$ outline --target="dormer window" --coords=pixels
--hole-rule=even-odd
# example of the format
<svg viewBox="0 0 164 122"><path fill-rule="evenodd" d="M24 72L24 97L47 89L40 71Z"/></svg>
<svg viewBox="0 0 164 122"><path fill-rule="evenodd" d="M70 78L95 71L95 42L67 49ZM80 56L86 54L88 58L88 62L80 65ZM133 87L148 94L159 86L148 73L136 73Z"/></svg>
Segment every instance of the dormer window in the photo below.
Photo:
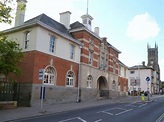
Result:
<svg viewBox="0 0 164 122"><path fill-rule="evenodd" d="M29 48L30 35L30 31L26 31L28 32L25 32L25 48L24 46L25 49Z"/></svg>

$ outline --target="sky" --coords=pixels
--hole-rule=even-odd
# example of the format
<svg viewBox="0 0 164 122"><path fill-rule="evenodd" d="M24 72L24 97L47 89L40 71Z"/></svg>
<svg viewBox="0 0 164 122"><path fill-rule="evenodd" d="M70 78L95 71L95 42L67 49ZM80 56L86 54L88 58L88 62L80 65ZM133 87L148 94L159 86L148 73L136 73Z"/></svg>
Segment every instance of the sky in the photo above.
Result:
<svg viewBox="0 0 164 122"><path fill-rule="evenodd" d="M164 22L164 0L88 0L88 13L94 18L92 21L92 31L96 27L100 27L100 37L107 37L107 41L119 50L121 51L119 58L123 63L129 67L136 65L142 64L143 60L147 63L147 43L153 48L155 47L155 42L158 46L158 62L160 67L161 75L161 80L164 81ZM77 21L82 22L81 17L82 15L86 14L87 8L87 0L27 0L27 4L25 16L25 21L38 15L44 13L59 22L59 13L67 11L71 11L71 23ZM0 31L10 28L14 26L14 19L11 25L0 24ZM16 3L12 4L13 8L16 8ZM11 15L15 16L15 9ZM12 0L15 1L17 0Z"/></svg>

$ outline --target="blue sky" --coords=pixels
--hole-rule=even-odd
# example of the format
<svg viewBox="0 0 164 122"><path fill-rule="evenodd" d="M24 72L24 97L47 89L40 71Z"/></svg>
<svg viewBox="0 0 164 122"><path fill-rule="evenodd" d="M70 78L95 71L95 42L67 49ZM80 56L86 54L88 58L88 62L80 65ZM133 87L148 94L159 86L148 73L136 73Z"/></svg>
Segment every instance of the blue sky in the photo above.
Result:
<svg viewBox="0 0 164 122"><path fill-rule="evenodd" d="M119 58L125 65L130 66L141 64L143 60L147 63L147 42L152 47L154 47L156 42L158 46L158 51L159 63L161 71L161 80L164 80L164 21L164 0L89 0L88 10L90 15L94 18L92 22L92 31L96 27L100 27L100 37L107 37L108 42L114 46L122 52L119 57ZM58 21L59 21L59 13L66 11L71 11L71 23L77 21L81 22L81 16L86 13L87 5L87 0L27 0L27 6L26 10L25 21L40 14L44 13ZM9 28L14 25L8 25L0 24L0 30L4 29ZM15 12L14 10L13 15L14 17ZM15 7L16 3L14 6Z"/></svg>

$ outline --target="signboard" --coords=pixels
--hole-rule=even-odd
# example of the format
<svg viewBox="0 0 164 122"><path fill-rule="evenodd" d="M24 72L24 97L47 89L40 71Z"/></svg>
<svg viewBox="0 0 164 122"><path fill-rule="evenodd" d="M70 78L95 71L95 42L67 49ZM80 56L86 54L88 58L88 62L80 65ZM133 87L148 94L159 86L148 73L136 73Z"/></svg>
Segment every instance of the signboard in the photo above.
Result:
<svg viewBox="0 0 164 122"><path fill-rule="evenodd" d="M45 69L39 69L39 80L43 80L44 70Z"/></svg>
<svg viewBox="0 0 164 122"><path fill-rule="evenodd" d="M146 77L146 81L149 82L150 80L150 78L148 77Z"/></svg>

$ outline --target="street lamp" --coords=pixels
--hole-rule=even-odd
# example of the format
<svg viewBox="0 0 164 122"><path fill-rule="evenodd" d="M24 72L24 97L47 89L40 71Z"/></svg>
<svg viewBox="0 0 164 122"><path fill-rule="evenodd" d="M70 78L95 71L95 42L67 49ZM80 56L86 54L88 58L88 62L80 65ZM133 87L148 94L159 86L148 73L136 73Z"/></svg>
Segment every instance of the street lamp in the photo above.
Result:
<svg viewBox="0 0 164 122"><path fill-rule="evenodd" d="M77 102L81 102L81 78L79 77L81 77L80 73L81 75L81 64L80 66L81 62L81 51L83 47L83 44L81 44L80 47L80 54L79 67L78 80L78 91Z"/></svg>

